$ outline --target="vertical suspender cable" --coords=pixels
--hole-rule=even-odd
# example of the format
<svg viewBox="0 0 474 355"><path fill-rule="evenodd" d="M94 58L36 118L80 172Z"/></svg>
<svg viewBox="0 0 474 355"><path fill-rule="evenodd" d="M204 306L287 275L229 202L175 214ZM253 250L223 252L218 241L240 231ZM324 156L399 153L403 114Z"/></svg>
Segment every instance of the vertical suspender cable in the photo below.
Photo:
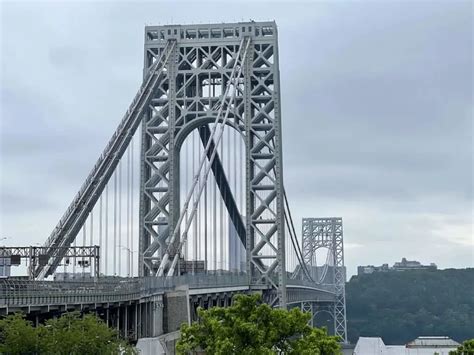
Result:
<svg viewBox="0 0 474 355"><path fill-rule="evenodd" d="M186 192L188 189L188 179L190 175L189 172L190 171L189 166L189 140L185 143L184 147L185 151L185 164L184 168L185 172L184 177L184 186ZM190 260L188 258L189 246L188 242L186 242L184 246L184 260L186 261ZM188 211L186 208L185 214L185 218L186 224L188 221ZM187 263L184 264L187 265ZM181 205L181 200L180 203Z"/></svg>
<svg viewBox="0 0 474 355"><path fill-rule="evenodd" d="M83 239L82 246L85 246L86 244L86 223L84 223L82 228L83 230ZM84 278L84 264L85 260L83 255L81 261L82 274L82 278Z"/></svg>
<svg viewBox="0 0 474 355"><path fill-rule="evenodd" d="M239 210L241 215L247 214L246 208L244 206L244 202L247 198L246 190L244 192L244 180L248 176L246 175L247 167L244 163L242 156L242 152L244 145L242 139L239 139L239 167L240 171L239 178ZM242 263L246 265L247 263L247 249L242 256L241 265L238 266L240 270L242 267ZM247 228L247 224L244 219L245 228ZM241 246L240 250L244 249ZM249 218L247 215L245 218ZM248 244L247 248L250 247ZM243 269L246 271L244 267ZM249 139L249 137L246 138Z"/></svg>
<svg viewBox="0 0 474 355"><path fill-rule="evenodd" d="M114 225L113 230L113 275L116 276L117 274L117 171L115 171L114 174L114 202L113 200L114 206L114 216L113 221Z"/></svg>
<svg viewBox="0 0 474 355"><path fill-rule="evenodd" d="M134 162L134 139L132 135L130 150L131 148L131 184L130 182L131 187L130 200L131 204L130 209L130 239L131 243L130 243L131 271L131 276L134 277L134 217L134 197L133 199L134 193L134 169L135 171Z"/></svg>
<svg viewBox="0 0 474 355"><path fill-rule="evenodd" d="M231 223L230 216L227 212L226 217L226 224L227 236L225 248L225 262L226 266L230 269L230 263L231 255L229 254L233 252L230 246L231 246ZM228 183L229 183L229 189L231 185L231 178L230 180L231 175L230 168L231 170L230 150L231 146L230 142L230 128L226 126L225 128L227 131L227 140L225 145L227 152L227 165L226 176L229 176ZM233 104L235 107L235 102Z"/></svg>
<svg viewBox="0 0 474 355"><path fill-rule="evenodd" d="M204 271L207 271L208 267L208 249L207 251L208 246L208 242L207 235L208 231L207 218L208 213L207 212L208 207L207 204L207 188L209 179L205 181L204 196L204 211L203 209L204 215Z"/></svg>
<svg viewBox="0 0 474 355"><path fill-rule="evenodd" d="M89 246L92 247L94 243L93 232L93 225L94 227L93 220L93 210L91 210L90 213L90 234L89 239L90 241ZM93 257L89 256L89 266L91 275L93 275L92 258ZM91 254L89 255L92 255L92 248L90 251ZM95 274L94 276L96 276Z"/></svg>
<svg viewBox="0 0 474 355"><path fill-rule="evenodd" d="M201 260L201 239L202 235L201 226L201 207L202 203L201 199L199 199L196 213L196 217L198 226L197 228L198 232L197 237L197 260ZM197 140L196 154L197 152L197 159L201 155L200 151L200 147L199 138ZM200 185L202 177L202 173L200 172L199 171L198 180L198 185ZM195 130L196 134L198 134L198 130Z"/></svg>
<svg viewBox="0 0 474 355"><path fill-rule="evenodd" d="M224 227L224 222L223 224L224 217L223 198L225 198L225 194L219 199L220 203L219 206L220 228L219 232L220 246L220 270L224 271L224 240L225 236ZM223 153L223 144L220 144L220 155L222 162L222 166L224 169L225 163ZM220 183L222 186L222 175L220 178ZM227 104L230 105L230 103Z"/></svg>
<svg viewBox="0 0 474 355"><path fill-rule="evenodd" d="M209 179L205 180L204 201L204 271L207 272L208 268L208 212L208 206L207 191L209 183ZM208 94L209 98L209 107L212 107L212 99L214 96L213 92L214 88L212 84L211 73L209 72L208 80L209 80Z"/></svg>
<svg viewBox="0 0 474 355"><path fill-rule="evenodd" d="M108 184L107 184L105 188L105 219L104 223L105 227L104 234L105 232L105 237L104 250L101 252L104 259L104 274L107 275L108 273L108 256L109 248L108 250L109 245L108 240L108 209L109 203L108 194L109 196L108 189L109 191Z"/></svg>
<svg viewBox="0 0 474 355"><path fill-rule="evenodd" d="M235 197L235 201L238 201L237 190L237 140L236 142L237 136L237 131L233 130L233 166L233 175L232 173L233 179L233 193ZM234 248L234 252L236 256L235 259L235 263L234 267L238 273L240 270L240 242L236 232L235 238L235 243L233 243ZM235 125L239 124L238 123L236 118ZM237 211L240 213L240 210ZM236 229L234 225L235 231ZM236 204L238 207L237 203Z"/></svg>
<svg viewBox="0 0 474 355"><path fill-rule="evenodd" d="M126 238L127 258L127 277L130 277L130 195L131 191L130 186L130 149L128 149L127 152L127 183L126 206L126 222L127 226L126 231Z"/></svg>
<svg viewBox="0 0 474 355"><path fill-rule="evenodd" d="M211 208L211 212L210 219L212 223L211 225L212 245L212 263L211 267L215 273L217 257L216 234L216 182L215 175L212 175L210 179L211 187L211 202L210 200ZM214 99L216 96L216 84L212 84L212 95ZM221 74L221 92L224 92L223 87L223 74Z"/></svg>
<svg viewBox="0 0 474 355"><path fill-rule="evenodd" d="M213 209L212 224L213 246L213 270L216 271L217 269L217 190L217 181L218 180L214 179L213 188Z"/></svg>
<svg viewBox="0 0 474 355"><path fill-rule="evenodd" d="M192 270L192 274L195 274L195 265L197 258L197 220L195 217L193 220L193 226L194 230L193 237L193 255ZM193 172L192 176L195 176L196 172L195 161L196 160L195 155L196 151L195 138L195 132L197 132L193 130L192 135L192 157ZM193 195L193 204L195 201L196 197L197 196Z"/></svg>
<svg viewBox="0 0 474 355"><path fill-rule="evenodd" d="M119 175L118 176L119 181L118 196L118 275L122 277L122 257L121 259L122 253L122 218L122 160L119 161L118 171Z"/></svg>
<svg viewBox="0 0 474 355"><path fill-rule="evenodd" d="M98 258L99 266L98 270L102 270L101 263L102 261L101 254L103 254L102 246L103 248L102 242L103 234L102 236L103 228L103 194L101 194L99 201L99 260Z"/></svg>

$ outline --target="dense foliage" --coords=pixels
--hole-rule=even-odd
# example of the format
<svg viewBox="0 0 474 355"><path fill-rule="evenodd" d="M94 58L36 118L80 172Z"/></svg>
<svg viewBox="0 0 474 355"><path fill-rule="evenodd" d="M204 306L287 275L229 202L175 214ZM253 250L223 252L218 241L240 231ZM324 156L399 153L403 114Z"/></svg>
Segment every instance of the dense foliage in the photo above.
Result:
<svg viewBox="0 0 474 355"><path fill-rule="evenodd" d="M237 295L232 306L225 308L215 307L208 310L198 309L200 321L190 325L184 324L181 328L181 338L177 345L178 354L186 354L192 351L204 351L208 354L223 355L237 354L242 355L271 355L276 354L321 355L334 355L340 353L339 346L336 338L327 335L326 330L308 326L309 314L306 314L295 308L290 310L274 309L267 305L263 304L259 295Z"/></svg>
<svg viewBox="0 0 474 355"><path fill-rule="evenodd" d="M445 270L426 270L397 272L375 273L368 275L354 276L346 286L346 294L348 325L348 334L351 342L357 341L359 336L379 336L388 344L403 344L422 335L443 335L448 336L460 342L474 337L474 269L449 269Z"/></svg>
<svg viewBox="0 0 474 355"><path fill-rule="evenodd" d="M125 354L135 354L133 348L118 339L115 330L108 328L104 322L92 314L82 316L76 312L65 314L58 318L48 320L43 324L35 327L20 314L10 315L0 320L0 353L5 354L84 354L117 354L121 351Z"/></svg>
<svg viewBox="0 0 474 355"><path fill-rule="evenodd" d="M455 351L450 351L449 355L474 355L474 339L472 339L464 341L462 345L458 347Z"/></svg>

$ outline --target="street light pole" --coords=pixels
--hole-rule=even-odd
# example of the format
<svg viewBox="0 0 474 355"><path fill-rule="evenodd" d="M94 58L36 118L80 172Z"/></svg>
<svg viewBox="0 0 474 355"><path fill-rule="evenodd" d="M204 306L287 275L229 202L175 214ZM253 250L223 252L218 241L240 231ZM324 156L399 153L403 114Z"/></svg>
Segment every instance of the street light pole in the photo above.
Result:
<svg viewBox="0 0 474 355"><path fill-rule="evenodd" d="M128 251L127 258L127 277L133 276L133 253L135 253L138 251L132 251L129 247L122 245L118 245L118 247L122 248Z"/></svg>

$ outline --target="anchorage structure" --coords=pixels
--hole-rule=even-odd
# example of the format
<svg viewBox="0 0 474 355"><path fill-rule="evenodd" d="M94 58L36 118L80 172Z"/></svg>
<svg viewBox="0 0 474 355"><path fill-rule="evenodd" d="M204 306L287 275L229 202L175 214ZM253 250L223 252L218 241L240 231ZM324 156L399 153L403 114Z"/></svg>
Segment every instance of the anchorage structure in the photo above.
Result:
<svg viewBox="0 0 474 355"><path fill-rule="evenodd" d="M342 218L335 217L329 218L303 218L302 227L302 234L303 242L302 249L304 262L318 283L326 283L328 272L331 279L329 282L334 284L336 296L335 304L331 306L334 322L335 335L339 336L344 342L347 342L346 315L345 292L345 275L343 245L343 233ZM318 268L316 261L316 251L322 247L328 250L328 255L325 265ZM318 310L313 308L313 305L304 305L304 311L312 311L314 315ZM319 275L318 269L322 269L321 275ZM329 269L332 264L332 270Z"/></svg>

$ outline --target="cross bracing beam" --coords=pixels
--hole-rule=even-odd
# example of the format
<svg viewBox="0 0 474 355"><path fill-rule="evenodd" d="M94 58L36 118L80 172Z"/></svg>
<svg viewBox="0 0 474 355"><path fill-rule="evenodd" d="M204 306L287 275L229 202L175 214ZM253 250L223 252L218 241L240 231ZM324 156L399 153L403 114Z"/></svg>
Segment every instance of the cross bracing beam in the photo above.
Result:
<svg viewBox="0 0 474 355"><path fill-rule="evenodd" d="M41 279L50 275L55 271L61 260L65 255L64 249L57 247L69 247L75 238L101 194L127 148L133 136L141 121L142 116L151 101L155 87L162 77L166 75L166 65L176 42L170 39L160 57L154 62L132 102L114 134L83 185L66 212L44 245L46 249L49 260L47 264L38 266L34 272L34 276Z"/></svg>

